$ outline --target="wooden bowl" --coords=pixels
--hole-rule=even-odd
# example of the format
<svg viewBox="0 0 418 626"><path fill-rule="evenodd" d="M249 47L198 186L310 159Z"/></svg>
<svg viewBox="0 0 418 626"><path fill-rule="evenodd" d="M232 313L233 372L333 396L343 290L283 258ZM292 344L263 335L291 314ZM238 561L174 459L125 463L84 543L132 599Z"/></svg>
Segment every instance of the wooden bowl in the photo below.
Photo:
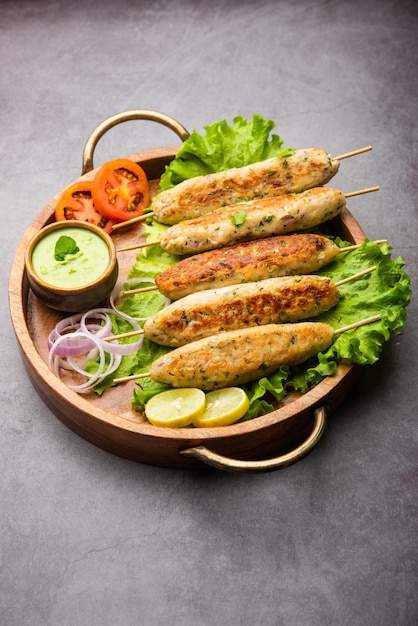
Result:
<svg viewBox="0 0 418 626"><path fill-rule="evenodd" d="M248 421L223 427L174 429L154 427L130 407L135 383L129 382L107 390L100 397L92 393L84 397L71 390L64 381L56 378L47 365L48 347L47 343L48 335L62 315L43 304L32 291L25 267L25 252L29 242L40 230L53 221L56 201L61 194L57 194L37 215L26 231L15 254L9 281L9 300L11 317L24 364L35 389L59 419L83 438L109 452L131 460L163 467L201 469L210 465L229 472L263 472L281 468L298 461L314 448L323 434L328 416L336 410L353 387L362 369L347 362L340 362L334 375L326 378L306 394L290 393L278 404L273 412ZM146 172L153 191L157 189L159 177L177 152L178 147L168 147L135 153L128 157L140 164ZM87 142L83 158L83 174L79 180L92 179L92 153L99 138L106 130L126 119L158 119L159 114L153 112L134 111L120 114L106 120L92 135ZM345 240L360 244L366 236L350 212L345 208L332 224L333 231ZM128 244L142 236L142 225L133 225L114 232L112 238L117 248ZM136 251L118 253L120 278L125 277L135 261ZM189 135L183 127L165 115L161 122L169 126L184 140Z"/></svg>
<svg viewBox="0 0 418 626"><path fill-rule="evenodd" d="M96 307L105 301L110 295L116 283L119 271L115 245L111 237L100 228L90 223L85 223L74 220L68 220L51 223L40 229L28 244L25 255L25 269L30 287L36 296L47 306L62 312L84 312ZM86 242L90 242L96 238L105 244L102 248L106 250L100 274L94 278L89 274L78 281L77 286L68 287L67 282L75 273L71 263L55 261L52 249L50 249L48 256L50 261L61 270L65 269L66 275L56 284L52 284L47 275L39 272L39 267L34 267L34 254L39 247L51 237L56 238L73 233L76 244L87 234ZM97 253L94 259L89 260L89 264L99 259Z"/></svg>

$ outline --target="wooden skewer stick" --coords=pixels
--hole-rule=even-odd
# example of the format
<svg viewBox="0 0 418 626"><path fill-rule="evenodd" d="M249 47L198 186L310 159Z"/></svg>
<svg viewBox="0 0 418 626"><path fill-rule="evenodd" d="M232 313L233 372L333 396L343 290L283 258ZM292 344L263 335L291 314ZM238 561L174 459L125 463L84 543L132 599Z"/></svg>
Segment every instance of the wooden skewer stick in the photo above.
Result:
<svg viewBox="0 0 418 626"><path fill-rule="evenodd" d="M135 336L142 334L144 334L144 330L142 328L136 330L123 333L116 335L112 335L104 338L103 341L109 342L112 341Z"/></svg>
<svg viewBox="0 0 418 626"><path fill-rule="evenodd" d="M358 248L363 244L353 244L353 245L341 248L340 247L339 253L342 252L347 252ZM384 239L380 240L376 240L372 243L378 244L385 243L388 241Z"/></svg>
<svg viewBox="0 0 418 626"><path fill-rule="evenodd" d="M142 373L131 375L126 376L118 378L115 378L113 381L114 384L117 384L139 379L150 377L150 376L149 372L145 372L143 373Z"/></svg>
<svg viewBox="0 0 418 626"><path fill-rule="evenodd" d="M342 333L359 327L382 319L382 315L381 314L377 314L377 315L372 316L346 326L342 327L338 329L334 330L334 335L342 334Z"/></svg>
<svg viewBox="0 0 418 626"><path fill-rule="evenodd" d="M148 218L149 217L151 217L155 214L151 211L150 211L129 220L127 220L114 224L112 228L112 232L115 230L128 226L132 224L140 222Z"/></svg>
<svg viewBox="0 0 418 626"><path fill-rule="evenodd" d="M366 146L364 148L349 152L336 157L333 157L337 160L342 160L349 157L353 156L372 150L372 146Z"/></svg>
<svg viewBox="0 0 418 626"><path fill-rule="evenodd" d="M334 331L334 335L338 335L342 333L359 327L382 319L382 315L378 314L367 318L335 330ZM140 379L150 377L150 372L142 372L144 373L135 374L127 376L114 379L112 383L117 384Z"/></svg>
<svg viewBox="0 0 418 626"><path fill-rule="evenodd" d="M361 277L367 274L372 272L377 269L377 265L376 265L355 274L339 281L335 282L335 286L339 286L346 283Z"/></svg>
<svg viewBox="0 0 418 626"><path fill-rule="evenodd" d="M156 245L160 243L159 241L154 241L150 242L144 242L130 245L118 248L116 250L117 253L140 248L148 247L154 245Z"/></svg>
<svg viewBox="0 0 418 626"><path fill-rule="evenodd" d="M119 252L147 247L160 244L159 240L151 242L143 242L123 247L117 249L116 252ZM372 192L379 190L379 186L373 186L375 187L366 188L352 192L344 194L345 198L364 194Z"/></svg>
<svg viewBox="0 0 418 626"><path fill-rule="evenodd" d="M133 295L139 293L144 293L156 290L158 290L158 289L157 285L153 284L152 286L145 287L124 291L120 294L123 296L129 295Z"/></svg>
<svg viewBox="0 0 418 626"><path fill-rule="evenodd" d="M373 187L367 188L344 194L345 197L347 198L359 195L365 194L371 192L377 191L379 190L379 186L375 186Z"/></svg>
<svg viewBox="0 0 418 626"><path fill-rule="evenodd" d="M144 293L149 291L158 290L158 289L157 285L151 285L153 286L140 288L124 291L123 291L121 295L124 296L128 295L132 295L140 293Z"/></svg>

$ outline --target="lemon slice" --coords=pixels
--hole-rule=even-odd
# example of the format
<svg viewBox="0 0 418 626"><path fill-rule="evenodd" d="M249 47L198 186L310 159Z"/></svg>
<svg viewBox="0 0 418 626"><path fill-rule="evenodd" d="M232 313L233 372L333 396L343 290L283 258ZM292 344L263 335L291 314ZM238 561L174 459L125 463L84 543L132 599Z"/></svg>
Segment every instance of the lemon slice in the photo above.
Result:
<svg viewBox="0 0 418 626"><path fill-rule="evenodd" d="M184 427L190 425L203 414L205 407L205 394L202 390L195 388L177 388L164 391L152 397L147 403L145 407L145 414L150 423L157 426L170 427Z"/></svg>
<svg viewBox="0 0 418 626"><path fill-rule="evenodd" d="M248 409L250 404L249 400L245 392L241 388L235 387L230 387L213 391L206 394L206 408L202 415L198 416L193 422L196 427L210 427L230 425L244 416Z"/></svg>

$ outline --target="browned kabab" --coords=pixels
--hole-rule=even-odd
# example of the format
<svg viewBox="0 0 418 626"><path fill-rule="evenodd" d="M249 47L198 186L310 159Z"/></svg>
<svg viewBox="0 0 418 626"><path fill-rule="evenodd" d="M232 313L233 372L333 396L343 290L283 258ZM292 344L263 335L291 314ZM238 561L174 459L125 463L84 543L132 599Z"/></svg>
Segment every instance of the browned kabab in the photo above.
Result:
<svg viewBox="0 0 418 626"><path fill-rule="evenodd" d="M156 284L161 293L173 301L192 293L232 285L257 281L275 277L314 273L331 262L340 251L339 247L326 237L315 234L302 233L298 234L279 236L249 241L187 257L161 273L156 278Z"/></svg>
<svg viewBox="0 0 418 626"><path fill-rule="evenodd" d="M191 294L172 303L147 320L144 326L145 333L153 342L172 347L178 347L220 332L270 324L293 322L317 316L335 306L339 299L339 291L335 284L327 277L313 275L270 278L264 280L219 288Z"/></svg>

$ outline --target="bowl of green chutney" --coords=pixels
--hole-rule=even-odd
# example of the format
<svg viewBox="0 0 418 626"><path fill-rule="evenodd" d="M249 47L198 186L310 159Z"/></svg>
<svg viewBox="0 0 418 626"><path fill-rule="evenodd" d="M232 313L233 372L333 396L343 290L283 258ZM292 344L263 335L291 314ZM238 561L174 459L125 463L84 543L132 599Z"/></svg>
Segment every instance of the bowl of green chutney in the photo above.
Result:
<svg viewBox="0 0 418 626"><path fill-rule="evenodd" d="M118 275L118 265L115 246L109 234L94 224L73 220L53 222L41 229L28 244L25 255L25 267L30 287L37 297L48 307L63 312L83 312L103 304L111 293L116 283Z"/></svg>

